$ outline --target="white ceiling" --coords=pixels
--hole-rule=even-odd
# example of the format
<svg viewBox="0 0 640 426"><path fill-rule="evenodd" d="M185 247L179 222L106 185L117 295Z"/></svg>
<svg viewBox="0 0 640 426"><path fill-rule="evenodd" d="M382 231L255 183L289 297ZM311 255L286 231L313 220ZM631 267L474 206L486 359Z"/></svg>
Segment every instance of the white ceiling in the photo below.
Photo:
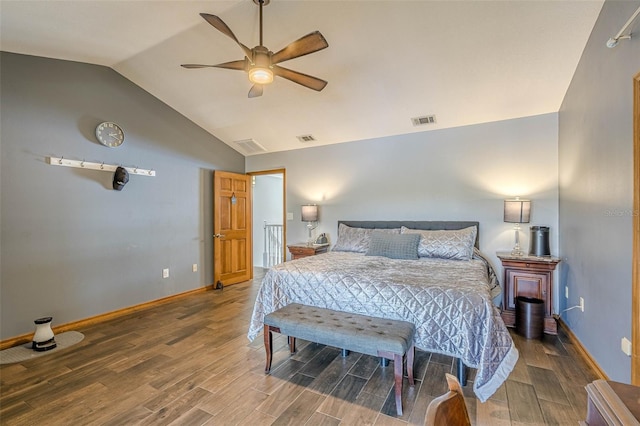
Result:
<svg viewBox="0 0 640 426"><path fill-rule="evenodd" d="M243 58L243 53L235 43L199 17L200 11L220 16L243 44L252 47L258 44L258 7L251 0L215 1L93 1L12 1L0 0L0 50L105 65L117 71L240 152L247 154L233 142L252 138L271 152L481 123L554 112L558 110L603 3L599 0L501 1L381 1L273 0L264 9L264 45L274 52L311 31L319 30L330 44L327 49L283 63L283 66L327 80L330 84L320 93L279 78L264 90L262 98L246 98L251 84L243 72L213 68L188 70L178 66L183 63L214 64ZM437 115L437 124L414 128L410 118L430 114ZM317 141L302 144L295 136L311 134Z"/></svg>

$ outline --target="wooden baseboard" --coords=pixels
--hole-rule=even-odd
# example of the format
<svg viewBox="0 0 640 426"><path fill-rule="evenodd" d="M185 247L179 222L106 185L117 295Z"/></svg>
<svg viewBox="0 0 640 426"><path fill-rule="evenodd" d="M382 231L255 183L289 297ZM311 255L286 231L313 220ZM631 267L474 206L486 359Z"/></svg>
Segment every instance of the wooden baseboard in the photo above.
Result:
<svg viewBox="0 0 640 426"><path fill-rule="evenodd" d="M607 375L592 357L579 340L564 321L559 317L557 317L558 324L564 331L582 359L594 370L599 379L608 380L610 379Z"/></svg>
<svg viewBox="0 0 640 426"><path fill-rule="evenodd" d="M77 329L99 323L158 305L196 293L208 291L214 289L213 285L191 290L151 301L88 318L52 327L54 334ZM34 333L29 333L0 341L0 351L17 345L30 343Z"/></svg>

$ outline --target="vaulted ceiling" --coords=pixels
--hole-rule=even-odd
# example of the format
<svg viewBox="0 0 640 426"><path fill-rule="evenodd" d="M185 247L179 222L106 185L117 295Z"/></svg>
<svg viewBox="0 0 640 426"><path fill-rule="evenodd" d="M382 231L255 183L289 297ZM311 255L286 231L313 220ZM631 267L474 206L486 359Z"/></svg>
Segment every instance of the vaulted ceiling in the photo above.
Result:
<svg viewBox="0 0 640 426"><path fill-rule="evenodd" d="M179 67L184 63L214 64L243 58L241 48L198 16L202 12L218 15L248 48L259 44L259 8L252 0L214 1L4 1L0 1L0 50L109 66L243 154L251 154L234 142L251 139L271 152L503 120L558 111L563 98L604 1L597 0L512 1L384 1L272 0L264 9L264 45L274 52L311 31L319 30L329 42L329 48L281 64L287 67L329 81L328 86L319 93L278 77L258 99L246 97L251 85L244 72L214 68L190 70ZM436 123L415 127L410 118L435 114ZM316 141L301 143L296 136L312 135Z"/></svg>

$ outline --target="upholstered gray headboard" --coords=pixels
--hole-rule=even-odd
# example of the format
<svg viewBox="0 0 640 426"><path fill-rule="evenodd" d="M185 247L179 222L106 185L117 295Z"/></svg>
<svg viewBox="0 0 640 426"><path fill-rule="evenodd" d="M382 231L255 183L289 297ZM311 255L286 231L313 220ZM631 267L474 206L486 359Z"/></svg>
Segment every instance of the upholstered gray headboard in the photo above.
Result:
<svg viewBox="0 0 640 426"><path fill-rule="evenodd" d="M463 229L472 226L476 226L478 231L476 235L475 247L479 249L479 222L473 221L356 221L342 220L338 222L338 228L341 223L349 227L386 229L393 228L399 228L402 226L413 229L430 230L452 230Z"/></svg>

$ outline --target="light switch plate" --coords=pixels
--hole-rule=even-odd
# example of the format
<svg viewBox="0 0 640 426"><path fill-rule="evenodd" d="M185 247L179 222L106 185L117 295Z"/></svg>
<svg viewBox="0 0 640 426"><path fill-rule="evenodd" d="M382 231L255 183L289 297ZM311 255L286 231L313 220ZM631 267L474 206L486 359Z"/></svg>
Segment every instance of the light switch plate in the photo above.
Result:
<svg viewBox="0 0 640 426"><path fill-rule="evenodd" d="M623 337L621 341L621 349L627 356L631 356L632 352L631 343L626 337Z"/></svg>
<svg viewBox="0 0 640 426"><path fill-rule="evenodd" d="M293 220L293 213L291 212L287 212L287 220Z"/></svg>

